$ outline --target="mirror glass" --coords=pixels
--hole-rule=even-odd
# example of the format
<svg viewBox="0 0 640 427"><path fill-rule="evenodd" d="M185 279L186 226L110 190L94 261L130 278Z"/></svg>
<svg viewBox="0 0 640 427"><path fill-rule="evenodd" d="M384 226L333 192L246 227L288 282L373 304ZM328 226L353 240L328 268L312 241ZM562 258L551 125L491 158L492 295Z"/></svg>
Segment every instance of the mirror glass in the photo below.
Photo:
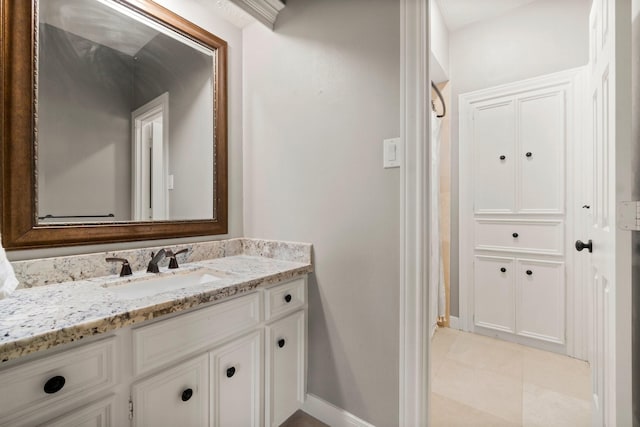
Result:
<svg viewBox="0 0 640 427"><path fill-rule="evenodd" d="M36 127L37 215L39 224L59 224L213 219L215 215L215 175L214 105L216 51L161 24L117 2L109 0L39 0L38 5L38 43L36 51Z"/></svg>

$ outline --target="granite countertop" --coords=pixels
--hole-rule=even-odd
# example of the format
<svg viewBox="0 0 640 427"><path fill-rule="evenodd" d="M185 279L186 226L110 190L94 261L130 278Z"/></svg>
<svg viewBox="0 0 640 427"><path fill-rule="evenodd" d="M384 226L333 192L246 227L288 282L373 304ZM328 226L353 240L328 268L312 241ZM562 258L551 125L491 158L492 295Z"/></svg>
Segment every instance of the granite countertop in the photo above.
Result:
<svg viewBox="0 0 640 427"><path fill-rule="evenodd" d="M131 281L131 278L121 278L117 275L113 275L66 282L53 285L32 287L18 290L8 298L0 301L0 362L6 362L39 351L155 318L166 314L183 311L209 302L218 301L251 291L261 286L295 278L312 272L313 268L310 259L293 261L252 254L240 254L183 264L178 271L161 268L161 275L184 274L199 268L211 269L218 279L212 282L139 298L124 298L111 290L121 282ZM133 281L139 276L153 274L148 273L134 272Z"/></svg>

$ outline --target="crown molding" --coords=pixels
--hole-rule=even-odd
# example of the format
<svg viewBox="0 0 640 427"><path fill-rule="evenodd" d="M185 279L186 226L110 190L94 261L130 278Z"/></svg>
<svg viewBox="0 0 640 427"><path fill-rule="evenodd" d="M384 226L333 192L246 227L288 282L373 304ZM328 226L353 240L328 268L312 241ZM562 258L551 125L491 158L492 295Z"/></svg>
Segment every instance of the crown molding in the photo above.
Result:
<svg viewBox="0 0 640 427"><path fill-rule="evenodd" d="M273 29L275 23L279 12L285 7L285 3L281 0L229 0L244 10L270 29Z"/></svg>

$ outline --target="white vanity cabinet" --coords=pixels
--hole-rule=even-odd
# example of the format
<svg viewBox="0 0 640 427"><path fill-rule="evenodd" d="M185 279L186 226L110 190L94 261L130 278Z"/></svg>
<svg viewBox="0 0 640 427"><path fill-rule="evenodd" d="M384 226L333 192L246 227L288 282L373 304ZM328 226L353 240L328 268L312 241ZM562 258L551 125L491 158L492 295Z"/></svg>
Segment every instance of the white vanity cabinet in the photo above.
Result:
<svg viewBox="0 0 640 427"><path fill-rule="evenodd" d="M306 390L306 277L260 289L254 293L137 328L132 330L134 382L131 389L133 426L138 427L188 426L243 427L278 426L303 405ZM185 390L191 390L188 394L192 400L183 403Z"/></svg>

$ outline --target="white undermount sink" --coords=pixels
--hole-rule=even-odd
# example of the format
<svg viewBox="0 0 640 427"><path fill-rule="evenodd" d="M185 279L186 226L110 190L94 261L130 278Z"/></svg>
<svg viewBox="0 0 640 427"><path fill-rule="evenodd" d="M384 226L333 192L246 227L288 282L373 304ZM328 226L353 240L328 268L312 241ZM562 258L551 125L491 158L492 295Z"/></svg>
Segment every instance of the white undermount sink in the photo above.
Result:
<svg viewBox="0 0 640 427"><path fill-rule="evenodd" d="M200 269L190 272L173 274L161 273L156 275L152 273L146 273L142 276L138 278L123 279L123 281L119 281L102 285L106 289L122 298L129 299L141 298L154 295L173 290L178 290L215 282L221 279L214 271L207 269Z"/></svg>

